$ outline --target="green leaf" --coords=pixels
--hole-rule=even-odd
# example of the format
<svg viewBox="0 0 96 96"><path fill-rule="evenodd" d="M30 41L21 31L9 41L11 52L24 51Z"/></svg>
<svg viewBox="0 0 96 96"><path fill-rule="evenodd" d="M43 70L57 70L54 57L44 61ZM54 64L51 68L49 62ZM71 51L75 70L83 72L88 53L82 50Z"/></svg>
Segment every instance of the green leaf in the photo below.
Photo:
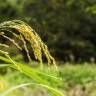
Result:
<svg viewBox="0 0 96 96"><path fill-rule="evenodd" d="M18 62L16 62L14 61L15 64L5 64L4 67L9 66L7 67L11 67L23 73L33 79L36 83L31 83L33 84L42 86L46 88L47 88L48 91L54 96L64 96L63 93L58 90L55 89L51 87L50 86L48 81L43 79L44 78L40 77L36 71L34 71L34 69L26 65L22 64ZM11 89L8 90L10 91L6 91L5 93L2 94L4 95L0 95L0 96L4 96L12 90L16 89L16 88L24 86L24 83L23 85L19 85L14 87ZM0 56L0 59L6 62L8 61L9 62L7 63L12 63L12 61L9 61L10 60L4 57ZM28 85L32 84L30 83L26 84Z"/></svg>

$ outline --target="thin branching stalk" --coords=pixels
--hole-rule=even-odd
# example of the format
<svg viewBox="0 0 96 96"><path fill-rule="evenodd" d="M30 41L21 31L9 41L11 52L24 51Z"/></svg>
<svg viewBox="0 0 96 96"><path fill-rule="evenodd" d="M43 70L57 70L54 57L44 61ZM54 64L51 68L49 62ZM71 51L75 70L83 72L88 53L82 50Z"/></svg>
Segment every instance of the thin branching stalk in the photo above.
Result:
<svg viewBox="0 0 96 96"><path fill-rule="evenodd" d="M9 46L5 44L1 44L0 42L0 46L2 47L9 48Z"/></svg>
<svg viewBox="0 0 96 96"><path fill-rule="evenodd" d="M4 51L0 50L0 54L2 54L8 58L11 62L13 64L17 67L19 71L21 71L20 67L13 61L15 60L11 60L13 59L9 56L9 53Z"/></svg>
<svg viewBox="0 0 96 96"><path fill-rule="evenodd" d="M29 51L28 51L26 43L22 35L20 34L21 39L23 43L25 51L26 51L28 59L29 59L29 62L32 62L31 58L29 54Z"/></svg>
<svg viewBox="0 0 96 96"><path fill-rule="evenodd" d="M5 35L3 35L1 36L5 38L14 44L18 49L22 50L22 49L15 41L15 40L10 38Z"/></svg>

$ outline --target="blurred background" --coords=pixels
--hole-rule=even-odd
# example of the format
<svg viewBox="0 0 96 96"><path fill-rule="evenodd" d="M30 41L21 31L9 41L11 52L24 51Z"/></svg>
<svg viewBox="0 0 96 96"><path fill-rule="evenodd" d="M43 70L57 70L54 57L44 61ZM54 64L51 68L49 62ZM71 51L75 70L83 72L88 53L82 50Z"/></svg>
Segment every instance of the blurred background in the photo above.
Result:
<svg viewBox="0 0 96 96"><path fill-rule="evenodd" d="M0 0L0 22L16 19L19 19L24 21L28 23L32 28L36 30L36 32L40 35L44 42L48 45L49 49L52 54L58 61L69 62L77 63L88 62L96 62L96 18L96 0L52 0Z"/></svg>

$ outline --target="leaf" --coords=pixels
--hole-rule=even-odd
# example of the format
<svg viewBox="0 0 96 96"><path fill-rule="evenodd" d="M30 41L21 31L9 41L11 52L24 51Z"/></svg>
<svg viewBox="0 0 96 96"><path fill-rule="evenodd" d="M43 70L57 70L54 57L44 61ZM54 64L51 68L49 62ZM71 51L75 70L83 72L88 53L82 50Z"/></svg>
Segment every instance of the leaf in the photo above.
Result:
<svg viewBox="0 0 96 96"><path fill-rule="evenodd" d="M6 64L4 65L4 68L5 66L12 67L12 68L16 69L21 72L33 79L36 83L34 83L35 85L39 85L45 87L53 96L64 96L63 93L58 90L54 89L54 88L50 87L49 82L46 80L43 79L38 75L36 71L34 71L34 69L28 66L20 63L21 63L17 62L14 61L16 63L16 65L15 64ZM0 95L0 96L4 96L12 90L16 89L17 88L22 86L24 86L24 84L23 85L19 85L12 88L12 89L9 89L9 91L7 91L5 93L3 93L3 95ZM5 60L7 62L8 61L8 63L11 63L11 61L9 61L8 59L4 57L2 58L2 56L0 56L0 59ZM28 83L27 85L30 85L31 83ZM17 67L17 66L19 66ZM6 94L4 95L4 94ZM44 74L45 75L45 74ZM33 83L32 83L33 84ZM25 85L26 85L26 84Z"/></svg>

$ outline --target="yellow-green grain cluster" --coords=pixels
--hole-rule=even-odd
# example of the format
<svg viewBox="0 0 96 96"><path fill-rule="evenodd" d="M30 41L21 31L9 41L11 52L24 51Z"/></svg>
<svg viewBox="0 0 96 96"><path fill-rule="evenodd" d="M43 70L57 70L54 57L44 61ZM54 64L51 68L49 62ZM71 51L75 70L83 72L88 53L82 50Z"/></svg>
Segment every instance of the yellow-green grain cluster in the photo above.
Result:
<svg viewBox="0 0 96 96"><path fill-rule="evenodd" d="M20 20L12 20L14 21L9 21L1 23L0 25L0 29L1 31L4 30L2 31L6 30L10 32L16 37L20 39L23 43L25 49L27 53L28 58L31 59L29 55L29 52L27 48L25 40L27 40L30 44L33 50L35 58L40 61L41 65L42 63L42 54L43 52L46 57L49 65L52 64L54 64L56 68L56 64L55 60L50 54L47 47L43 42L36 32L27 24ZM13 44L14 42L14 45L18 47L18 48L22 50L22 48L15 42L14 38L11 39L10 37L6 36L5 32L4 34L1 33L3 32L1 32L0 36L1 35L5 38L12 42ZM17 34L13 32L12 32L8 29L14 29L18 31Z"/></svg>

